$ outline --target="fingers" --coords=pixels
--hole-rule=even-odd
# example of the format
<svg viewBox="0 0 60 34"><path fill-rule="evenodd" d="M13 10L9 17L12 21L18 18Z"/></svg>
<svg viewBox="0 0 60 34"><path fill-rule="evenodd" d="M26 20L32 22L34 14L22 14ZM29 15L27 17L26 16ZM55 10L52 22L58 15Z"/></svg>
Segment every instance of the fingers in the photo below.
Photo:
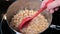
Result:
<svg viewBox="0 0 60 34"><path fill-rule="evenodd" d="M47 8L46 10L51 12L49 13L54 13L54 11L56 11L60 8L56 7L58 8L48 10Z"/></svg>
<svg viewBox="0 0 60 34"><path fill-rule="evenodd" d="M45 9L51 13L54 13L54 10L52 9L49 10Z"/></svg>
<svg viewBox="0 0 60 34"><path fill-rule="evenodd" d="M54 13L54 11L57 11L59 8L56 8L57 7L60 6L58 1L54 1L52 3L50 3L47 5L47 11L50 11L50 13ZM55 8L55 9L54 9ZM54 10L53 9L54 9Z"/></svg>
<svg viewBox="0 0 60 34"><path fill-rule="evenodd" d="M60 0L56 0L50 3L47 5L47 9L45 10L50 11L50 13L53 13L54 11L57 11L59 8L56 8L57 7L60 6ZM44 7L45 4L46 4L46 2L48 2L48 0L44 0L44 1L42 1L42 5L41 6L41 8ZM55 9L54 9L55 8Z"/></svg>
<svg viewBox="0 0 60 34"><path fill-rule="evenodd" d="M59 5L56 1L52 1L54 2L48 4L47 7L48 10L52 9L59 6Z"/></svg>
<svg viewBox="0 0 60 34"><path fill-rule="evenodd" d="M52 9L50 9L50 13L54 13L54 10Z"/></svg>

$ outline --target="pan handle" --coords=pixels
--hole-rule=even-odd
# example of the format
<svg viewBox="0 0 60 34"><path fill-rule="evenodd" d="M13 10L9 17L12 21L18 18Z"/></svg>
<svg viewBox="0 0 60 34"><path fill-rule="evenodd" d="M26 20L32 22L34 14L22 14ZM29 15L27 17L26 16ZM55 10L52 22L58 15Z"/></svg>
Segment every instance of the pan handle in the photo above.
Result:
<svg viewBox="0 0 60 34"><path fill-rule="evenodd" d="M16 34L21 34L23 33L16 32Z"/></svg>
<svg viewBox="0 0 60 34"><path fill-rule="evenodd" d="M7 20L6 14L4 14L2 19ZM14 32L17 34L23 34L16 31Z"/></svg>
<svg viewBox="0 0 60 34"><path fill-rule="evenodd" d="M52 25L54 24L50 25L50 28L57 29L55 30L60 30L60 26L58 25Z"/></svg>
<svg viewBox="0 0 60 34"><path fill-rule="evenodd" d="M3 34L2 29L2 24L3 20L4 20L8 19L6 18L6 14L3 14L2 17L0 25L1 34Z"/></svg>
<svg viewBox="0 0 60 34"><path fill-rule="evenodd" d="M2 19L7 20L6 14L4 14ZM23 34L16 31L13 31L17 34Z"/></svg>
<svg viewBox="0 0 60 34"><path fill-rule="evenodd" d="M2 31L2 25L3 19L6 20L6 14L2 14L2 17L0 25L0 31L1 29L0 33L3 34Z"/></svg>
<svg viewBox="0 0 60 34"><path fill-rule="evenodd" d="M4 20L7 20L6 14L4 14L3 17Z"/></svg>

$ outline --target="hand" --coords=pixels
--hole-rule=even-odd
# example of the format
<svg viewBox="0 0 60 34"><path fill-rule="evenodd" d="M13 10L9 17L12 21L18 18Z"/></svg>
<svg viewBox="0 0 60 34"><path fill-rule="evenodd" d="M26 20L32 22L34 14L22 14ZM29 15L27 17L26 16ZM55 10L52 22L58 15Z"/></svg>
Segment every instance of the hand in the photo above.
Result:
<svg viewBox="0 0 60 34"><path fill-rule="evenodd" d="M49 13L54 13L55 10L56 12L59 8L57 7L60 6L60 0L56 0L52 2L47 5L47 9L46 10L51 12ZM47 0L46 0L42 1L42 3L41 8L45 6L43 5L47 4L45 3L49 1Z"/></svg>

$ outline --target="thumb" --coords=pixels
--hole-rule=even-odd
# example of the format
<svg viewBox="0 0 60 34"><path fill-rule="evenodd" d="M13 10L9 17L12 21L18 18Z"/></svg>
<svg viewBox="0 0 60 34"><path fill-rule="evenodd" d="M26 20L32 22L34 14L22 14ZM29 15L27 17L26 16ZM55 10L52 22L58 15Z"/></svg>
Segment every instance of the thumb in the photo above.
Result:
<svg viewBox="0 0 60 34"><path fill-rule="evenodd" d="M43 5L47 4L45 3L48 2L48 0L44 0L43 2L42 0L41 8L45 6Z"/></svg>

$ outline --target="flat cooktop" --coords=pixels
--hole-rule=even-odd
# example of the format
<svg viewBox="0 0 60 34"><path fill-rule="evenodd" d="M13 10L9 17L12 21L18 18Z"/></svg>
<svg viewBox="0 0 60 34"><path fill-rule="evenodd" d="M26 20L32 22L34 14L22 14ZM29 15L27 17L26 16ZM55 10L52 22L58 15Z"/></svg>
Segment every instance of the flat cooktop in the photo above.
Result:
<svg viewBox="0 0 60 34"><path fill-rule="evenodd" d="M60 30L56 29L53 26L57 26L57 25L60 26L60 10L57 11L53 15L52 23L51 24L53 24L53 26L51 25L53 28L49 27L48 29L43 32L41 34L54 34L54 33L59 33L60 34L59 32L60 32ZM0 1L0 25L1 25L1 19L2 19L2 15L7 12L6 11L10 4L12 4L15 0L14 1ZM1 34L17 34L13 30L11 30L6 22L4 19L2 23L2 27L0 26L0 32Z"/></svg>

